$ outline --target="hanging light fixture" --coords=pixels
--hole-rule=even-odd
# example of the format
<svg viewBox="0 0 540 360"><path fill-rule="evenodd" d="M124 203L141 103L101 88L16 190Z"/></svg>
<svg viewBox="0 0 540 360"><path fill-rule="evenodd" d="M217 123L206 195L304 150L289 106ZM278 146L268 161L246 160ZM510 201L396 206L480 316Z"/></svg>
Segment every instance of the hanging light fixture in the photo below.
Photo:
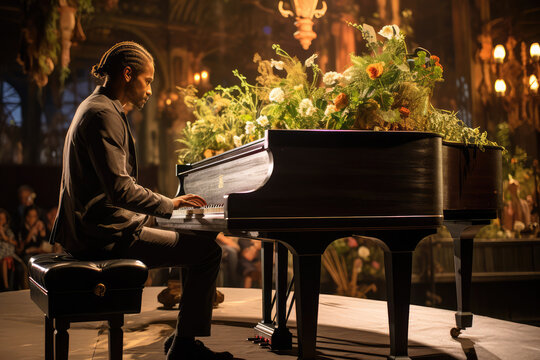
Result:
<svg viewBox="0 0 540 360"><path fill-rule="evenodd" d="M279 1L278 8L281 14L286 18L290 16L297 18L295 24L299 30L294 33L294 37L297 38L305 51L310 47L312 40L316 38L317 34L313 30L313 17L318 18L322 17L326 13L327 5L325 1L322 1L322 8L318 9L317 10L318 0L291 0L294 10L294 11L284 9L283 5L283 1Z"/></svg>

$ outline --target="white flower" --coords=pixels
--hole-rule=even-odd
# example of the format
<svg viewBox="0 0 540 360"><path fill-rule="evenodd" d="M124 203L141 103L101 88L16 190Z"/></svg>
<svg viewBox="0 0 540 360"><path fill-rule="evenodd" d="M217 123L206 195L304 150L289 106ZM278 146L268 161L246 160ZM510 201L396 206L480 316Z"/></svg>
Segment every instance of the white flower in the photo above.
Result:
<svg viewBox="0 0 540 360"><path fill-rule="evenodd" d="M361 246L358 250L358 254L360 257L361 258L365 260L368 260L370 254L370 250L365 246Z"/></svg>
<svg viewBox="0 0 540 360"><path fill-rule="evenodd" d="M379 32L380 35L388 39L391 39L400 35L400 31L398 26L396 25L387 25L383 27Z"/></svg>
<svg viewBox="0 0 540 360"><path fill-rule="evenodd" d="M342 75L341 81L346 85L350 84L352 80L353 71L354 71L352 66L351 66L344 71Z"/></svg>
<svg viewBox="0 0 540 360"><path fill-rule="evenodd" d="M275 102L280 103L284 101L285 97L285 95L282 89L278 87L273 89L272 89L269 95L269 99L271 102Z"/></svg>
<svg viewBox="0 0 540 360"><path fill-rule="evenodd" d="M343 76L339 73L337 72L332 71L325 73L323 77L323 81L327 86L331 86L335 84L339 81L340 81Z"/></svg>
<svg viewBox="0 0 540 360"><path fill-rule="evenodd" d="M271 66L276 68L278 70L283 70L284 66L284 62L282 61L277 61L273 59L271 59Z"/></svg>
<svg viewBox="0 0 540 360"><path fill-rule="evenodd" d="M328 116L333 113L337 111L337 110L336 106L332 104L328 104L325 111L324 115L327 116Z"/></svg>
<svg viewBox="0 0 540 360"><path fill-rule="evenodd" d="M514 231L519 232L520 232L525 229L525 224L523 222L519 221L515 221L514 226Z"/></svg>
<svg viewBox="0 0 540 360"><path fill-rule="evenodd" d="M219 143L225 143L226 141L226 139L224 135L220 134L219 134L217 135L216 136L216 141Z"/></svg>
<svg viewBox="0 0 540 360"><path fill-rule="evenodd" d="M304 98L300 103L298 109L299 114L302 116L309 116L313 115L316 111L316 109L313 105L312 101L310 99Z"/></svg>
<svg viewBox="0 0 540 360"><path fill-rule="evenodd" d="M313 54L312 56L305 60L305 65L306 67L310 67L314 65L314 63L315 59L319 56L317 54Z"/></svg>
<svg viewBox="0 0 540 360"><path fill-rule="evenodd" d="M267 126L269 123L267 116L263 115L256 119L257 124L258 124L263 127Z"/></svg>
<svg viewBox="0 0 540 360"><path fill-rule="evenodd" d="M242 136L236 136L236 134L233 138L233 141L235 146L238 147L242 145L242 140L244 136L244 134L240 135Z"/></svg>
<svg viewBox="0 0 540 360"><path fill-rule="evenodd" d="M245 127L245 131L247 135L252 134L255 130L255 124L252 122L251 121L247 121Z"/></svg>

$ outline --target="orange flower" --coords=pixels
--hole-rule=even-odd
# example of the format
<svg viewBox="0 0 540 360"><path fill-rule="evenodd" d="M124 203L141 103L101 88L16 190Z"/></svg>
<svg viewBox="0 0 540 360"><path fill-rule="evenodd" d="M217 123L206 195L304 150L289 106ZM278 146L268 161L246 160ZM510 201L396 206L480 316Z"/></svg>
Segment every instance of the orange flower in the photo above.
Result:
<svg viewBox="0 0 540 360"><path fill-rule="evenodd" d="M435 63L436 64L440 62L440 58L439 57L435 55L431 55L430 59L431 57L432 61L433 59Z"/></svg>
<svg viewBox="0 0 540 360"><path fill-rule="evenodd" d="M384 62L378 62L380 63L370 64L366 69L366 71L370 78L370 79L374 79L378 78L382 75L383 71Z"/></svg>
<svg viewBox="0 0 540 360"><path fill-rule="evenodd" d="M204 156L205 158L209 158L213 156L214 156L215 152L214 151L210 149L206 149L204 152Z"/></svg>
<svg viewBox="0 0 540 360"><path fill-rule="evenodd" d="M346 94L344 93L339 93L333 101L333 103L338 111L344 108L348 105L348 98Z"/></svg>
<svg viewBox="0 0 540 360"><path fill-rule="evenodd" d="M410 111L409 109L405 107L401 107L399 110L400 113L402 117L406 118L407 117L410 115Z"/></svg>

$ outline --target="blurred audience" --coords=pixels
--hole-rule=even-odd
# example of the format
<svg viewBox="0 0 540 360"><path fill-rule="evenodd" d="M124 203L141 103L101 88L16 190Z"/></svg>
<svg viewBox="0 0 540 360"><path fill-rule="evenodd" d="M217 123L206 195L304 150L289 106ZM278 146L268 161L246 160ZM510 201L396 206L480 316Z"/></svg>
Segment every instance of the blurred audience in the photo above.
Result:
<svg viewBox="0 0 540 360"><path fill-rule="evenodd" d="M219 233L216 239L217 243L222 247L222 255L221 272L219 281L221 286L234 287L239 287L240 285L238 270L238 255L240 251L240 247L238 244L238 238L226 236L222 233Z"/></svg>
<svg viewBox="0 0 540 360"><path fill-rule="evenodd" d="M15 262L17 257L16 250L18 244L14 234L10 227L10 214L4 209L0 208L0 261L1 265L0 267L3 289L8 290L11 288L9 279L10 277L10 273L13 273L15 269Z"/></svg>
<svg viewBox="0 0 540 360"><path fill-rule="evenodd" d="M24 219L25 210L29 207L35 207L38 213L38 216L41 216L40 208L36 206L35 201L37 195L33 188L29 185L23 184L18 188L17 192L18 204L13 214L13 219L12 224L13 230L17 233L20 231L23 225Z"/></svg>
<svg viewBox="0 0 540 360"><path fill-rule="evenodd" d="M19 252L25 264L27 264L29 259L34 255L49 251L43 250L44 243L48 243L46 228L44 222L39 219L39 213L37 207L33 206L30 206L25 209L24 216L24 220L19 231Z"/></svg>
<svg viewBox="0 0 540 360"><path fill-rule="evenodd" d="M261 241L252 240L250 239L241 238L238 241L240 248L239 260L238 264L240 273L243 279L243 287L248 288L260 286L261 274L261 262L260 257Z"/></svg>

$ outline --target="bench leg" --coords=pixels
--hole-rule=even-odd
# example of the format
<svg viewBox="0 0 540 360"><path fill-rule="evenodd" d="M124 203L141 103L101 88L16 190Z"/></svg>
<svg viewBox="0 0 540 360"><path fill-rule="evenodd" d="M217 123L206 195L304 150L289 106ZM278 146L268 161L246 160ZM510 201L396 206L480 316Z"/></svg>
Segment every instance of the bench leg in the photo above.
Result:
<svg viewBox="0 0 540 360"><path fill-rule="evenodd" d="M44 316L45 324L45 360L53 360L54 358L54 330L53 321L46 315Z"/></svg>
<svg viewBox="0 0 540 360"><path fill-rule="evenodd" d="M55 360L68 360L69 344L69 337L68 330L70 326L70 322L65 319L54 319L54 328L56 329L55 340Z"/></svg>
<svg viewBox="0 0 540 360"><path fill-rule="evenodd" d="M124 314L119 315L115 316L108 319L109 329L109 360L121 360L123 353L123 332L122 327L124 323Z"/></svg>

